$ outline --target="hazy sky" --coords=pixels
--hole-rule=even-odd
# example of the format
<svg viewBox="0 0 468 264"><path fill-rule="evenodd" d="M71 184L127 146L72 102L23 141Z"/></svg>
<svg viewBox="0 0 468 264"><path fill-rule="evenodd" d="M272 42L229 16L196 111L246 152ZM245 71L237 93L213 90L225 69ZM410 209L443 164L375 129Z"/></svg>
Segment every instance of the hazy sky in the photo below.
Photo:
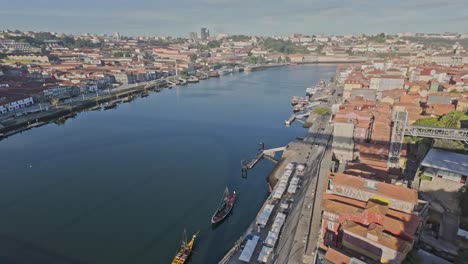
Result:
<svg viewBox="0 0 468 264"><path fill-rule="evenodd" d="M327 0L323 1L313 0L0 0L0 29L38 30L71 33L112 33L116 31L126 35L164 35L187 36L190 31L199 32L199 27L206 26L212 33L249 34L269 35L299 33L311 34L324 33L333 34L386 32L390 33L405 32L443 32L448 31L468 32L468 0Z"/></svg>

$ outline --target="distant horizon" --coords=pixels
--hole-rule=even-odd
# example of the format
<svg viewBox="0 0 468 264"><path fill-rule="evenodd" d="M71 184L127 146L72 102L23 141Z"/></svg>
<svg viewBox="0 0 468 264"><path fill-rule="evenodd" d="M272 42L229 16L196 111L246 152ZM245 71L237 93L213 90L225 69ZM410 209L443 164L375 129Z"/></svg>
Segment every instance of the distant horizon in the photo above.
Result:
<svg viewBox="0 0 468 264"><path fill-rule="evenodd" d="M468 34L468 32L445 31L435 32L422 32L420 31L416 32L409 31L405 32L397 32L393 33L385 32L355 33L333 34L324 32L318 33L310 33L296 32L285 34L278 34L264 35L244 33L234 33L226 32L214 33L210 32L210 37L214 37L218 35L222 35L233 36L240 35L254 37L270 37L275 36L279 37L290 36L296 34L300 34L304 36L335 36L358 35L376 35L382 33L393 36L403 33L420 34L443 34L447 33L464 35L462 34ZM165 37L184 38L189 39L189 32L196 32L200 38L200 28L197 32L196 30L188 32L186 35L167 35L157 34L135 35L130 35L124 34L120 31L108 32L59 32L51 30L42 29L34 30L29 30L17 28L0 28L0 31L10 31L31 32L38 33L45 32L49 33L69 35L78 36L87 34L92 35L96 35L100 36L102 35L111 36L118 32L122 37Z"/></svg>
<svg viewBox="0 0 468 264"><path fill-rule="evenodd" d="M429 33L440 32L464 32L468 23L468 4L463 0L414 0L410 1L396 0L391 2L383 0L351 0L347 1L331 0L325 2L316 0L271 0L267 1L253 0L238 0L234 2L227 0L181 0L177 1L147 0L134 0L130 1L118 0L82 0L78 3L69 3L59 0L42 0L30 1L26 4L22 1L9 1L3 4L0 13L0 25L6 29L29 31L63 32L65 34L112 34L116 32L126 36L164 36L187 37L190 32L199 32L201 27L207 27L214 36L218 34L267 36L278 35L282 36L297 33L308 35L326 34L331 35L366 34L377 34L381 32L392 34L407 32Z"/></svg>

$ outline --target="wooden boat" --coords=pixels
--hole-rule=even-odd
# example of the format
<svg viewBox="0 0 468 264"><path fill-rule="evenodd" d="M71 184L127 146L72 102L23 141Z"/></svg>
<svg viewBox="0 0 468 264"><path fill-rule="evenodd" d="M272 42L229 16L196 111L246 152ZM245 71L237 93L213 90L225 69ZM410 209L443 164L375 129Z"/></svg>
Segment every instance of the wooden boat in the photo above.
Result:
<svg viewBox="0 0 468 264"><path fill-rule="evenodd" d="M192 238L188 243L187 240L186 232L184 229L183 237L181 243L181 245L177 253L172 262L172 264L185 264L188 260L190 256L193 249L196 238L199 232L198 232L192 236Z"/></svg>
<svg viewBox="0 0 468 264"><path fill-rule="evenodd" d="M212 70L214 71L210 71L209 73L209 77L219 77L220 75L218 71Z"/></svg>
<svg viewBox="0 0 468 264"><path fill-rule="evenodd" d="M230 196L228 188L226 186L221 203L216 211L212 217L211 222L214 224L221 222L231 211L233 207L236 200L236 194L235 190Z"/></svg>

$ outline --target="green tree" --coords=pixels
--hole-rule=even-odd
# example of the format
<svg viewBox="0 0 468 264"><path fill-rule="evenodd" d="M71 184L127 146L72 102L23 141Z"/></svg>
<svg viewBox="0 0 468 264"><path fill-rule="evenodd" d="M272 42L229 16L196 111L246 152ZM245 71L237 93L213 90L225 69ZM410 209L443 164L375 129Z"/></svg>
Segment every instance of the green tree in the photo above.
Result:
<svg viewBox="0 0 468 264"><path fill-rule="evenodd" d="M59 99L57 98L53 98L49 100L51 101L50 102L52 106L57 106L59 102Z"/></svg>
<svg viewBox="0 0 468 264"><path fill-rule="evenodd" d="M381 33L376 35L370 36L368 36L367 39L368 40L372 42L381 43L385 43L386 37L385 33Z"/></svg>
<svg viewBox="0 0 468 264"><path fill-rule="evenodd" d="M221 41L220 41L212 40L214 41L209 41L206 46L207 46L208 49L217 48L219 48L221 45Z"/></svg>
<svg viewBox="0 0 468 264"><path fill-rule="evenodd" d="M436 117L431 117L429 118L424 118L416 120L414 124L416 125L431 126L439 126L439 119Z"/></svg>
<svg viewBox="0 0 468 264"><path fill-rule="evenodd" d="M41 41L35 38L27 36L8 36L8 38L12 39L18 42L25 43L27 43L34 47L41 47L42 44L43 46L43 41Z"/></svg>
<svg viewBox="0 0 468 264"><path fill-rule="evenodd" d="M447 150L461 153L465 153L467 151L465 145L462 141L449 140L445 139L435 139L434 142L433 147L436 148L443 149Z"/></svg>
<svg viewBox="0 0 468 264"><path fill-rule="evenodd" d="M323 107L318 107L314 109L314 113L319 114L317 115L321 115L323 116L331 114L331 110L329 108Z"/></svg>
<svg viewBox="0 0 468 264"><path fill-rule="evenodd" d="M448 128L459 128L460 126L460 122L461 118L465 115L465 113L461 111L453 111L449 113L440 118L439 124L440 126Z"/></svg>
<svg viewBox="0 0 468 264"><path fill-rule="evenodd" d="M268 38L263 41L263 45L264 49L270 50L282 53L290 54L295 53L309 53L307 49L305 47L296 45L297 44L293 43L289 40L287 41L274 39L272 38Z"/></svg>
<svg viewBox="0 0 468 264"><path fill-rule="evenodd" d="M261 56L250 56L248 59L248 63L253 64L261 64L265 62L265 58Z"/></svg>
<svg viewBox="0 0 468 264"><path fill-rule="evenodd" d="M232 41L237 42L245 42L250 40L251 38L250 36L242 35L233 35L229 37Z"/></svg>
<svg viewBox="0 0 468 264"><path fill-rule="evenodd" d="M416 120L415 125L436 126L440 127L453 128L460 128L460 120L467 118L467 114L462 111L453 111L445 115L440 118L434 117L424 118Z"/></svg>

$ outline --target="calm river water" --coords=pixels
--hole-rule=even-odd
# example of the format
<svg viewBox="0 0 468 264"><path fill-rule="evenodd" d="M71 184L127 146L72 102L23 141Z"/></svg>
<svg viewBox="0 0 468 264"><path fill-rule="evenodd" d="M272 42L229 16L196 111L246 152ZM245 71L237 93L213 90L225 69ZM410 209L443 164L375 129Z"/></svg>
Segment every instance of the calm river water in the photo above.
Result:
<svg viewBox="0 0 468 264"><path fill-rule="evenodd" d="M199 229L200 233L190 263L216 263L241 235L254 218L268 194L266 178L275 164L263 159L246 178L240 178L240 160L254 157L259 142L264 142L266 148L283 146L296 137L306 135L299 122L286 129L284 122L291 114L290 98L294 95L304 96L306 87L312 86L321 79L329 79L334 73L336 67L312 65L283 67L250 73L239 73L150 94L148 98L139 98L131 103L121 104L116 109L97 112L85 112L59 126L53 123L15 135L0 142L0 263L87 263L91 264L112 263L169 263L178 249L183 230L186 229L189 237ZM212 228L210 219L219 202L225 186L237 191L239 198L231 215L218 228Z"/></svg>

